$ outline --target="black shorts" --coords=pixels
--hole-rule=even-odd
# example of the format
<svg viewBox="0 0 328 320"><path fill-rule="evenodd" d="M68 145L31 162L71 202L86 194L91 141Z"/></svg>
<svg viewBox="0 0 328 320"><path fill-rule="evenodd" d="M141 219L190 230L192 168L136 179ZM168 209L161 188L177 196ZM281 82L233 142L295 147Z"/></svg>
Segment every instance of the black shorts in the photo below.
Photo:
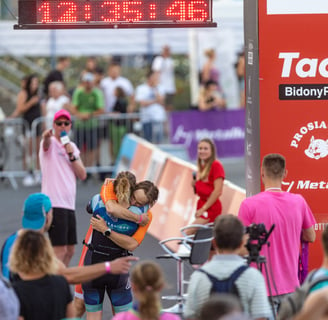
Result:
<svg viewBox="0 0 328 320"><path fill-rule="evenodd" d="M132 296L131 287L129 279L129 274L106 274L96 279L82 284L84 300L86 305L86 311L92 312L101 311L105 293L106 292L116 313L129 310L131 308L132 300ZM89 265L104 261L110 260L103 255L99 255L88 250L85 257L84 265Z"/></svg>
<svg viewBox="0 0 328 320"><path fill-rule="evenodd" d="M77 241L76 222L75 213L73 210L61 208L53 208L53 219L52 224L49 230L49 237L53 246L76 245Z"/></svg>
<svg viewBox="0 0 328 320"><path fill-rule="evenodd" d="M98 147L98 143L99 137L98 136L99 132L97 127L93 127L95 128L79 128L75 129L74 135L77 145L80 150L85 150L85 149L89 150L93 150Z"/></svg>
<svg viewBox="0 0 328 320"><path fill-rule="evenodd" d="M165 94L165 104L166 106L170 106L172 107L173 105L175 94Z"/></svg>

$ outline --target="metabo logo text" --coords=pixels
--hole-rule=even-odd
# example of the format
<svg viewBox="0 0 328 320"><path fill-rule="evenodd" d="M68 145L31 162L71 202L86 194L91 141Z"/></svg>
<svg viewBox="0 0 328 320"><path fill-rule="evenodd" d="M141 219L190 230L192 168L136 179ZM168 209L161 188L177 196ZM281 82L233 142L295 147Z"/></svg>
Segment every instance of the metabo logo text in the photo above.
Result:
<svg viewBox="0 0 328 320"><path fill-rule="evenodd" d="M297 181L283 182L282 184L286 186L288 186L286 191L289 192L293 189L300 190L327 190L328 188L328 181L322 181L303 180L299 180Z"/></svg>
<svg viewBox="0 0 328 320"><path fill-rule="evenodd" d="M279 59L283 60L281 75L282 78L290 78L292 72L295 72L298 77L302 79L319 77L328 78L328 58L320 60L317 58L310 57L300 58L300 52L279 52ZM301 83L303 84L279 84L279 100L328 100L328 83L307 84Z"/></svg>

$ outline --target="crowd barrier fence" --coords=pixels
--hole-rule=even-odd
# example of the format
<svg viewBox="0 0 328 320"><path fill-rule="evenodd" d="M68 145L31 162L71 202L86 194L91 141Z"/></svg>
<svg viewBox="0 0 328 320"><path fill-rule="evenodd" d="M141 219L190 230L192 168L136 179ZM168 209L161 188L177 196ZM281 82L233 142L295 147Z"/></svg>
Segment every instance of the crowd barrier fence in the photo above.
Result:
<svg viewBox="0 0 328 320"><path fill-rule="evenodd" d="M152 209L153 213L153 221L148 232L160 240L179 235L180 228L190 223L194 216L197 198L191 186L192 178L192 173L196 170L196 166L171 154L160 149L160 145L155 145L132 133L126 133L120 145L115 164L96 166L87 166L88 173L112 170L114 177L119 171L128 170L134 173L138 181L147 179L153 181L159 188L159 198L156 204ZM29 168L36 169L38 156L37 151L38 144L37 129L45 123L45 118L38 118L32 123L31 132L27 123L21 119L8 119L0 122L0 179L8 178L13 188L18 188L16 178L25 176ZM135 131L135 123L140 120L135 114L115 117L106 115L98 117L95 122L97 130L88 139L95 138L95 147L101 142L108 146L108 136L100 134L106 123L110 126L117 120L124 120L126 130ZM237 214L240 204L245 197L245 190L226 180L221 198L224 213ZM72 140L76 142L77 130L82 130L73 118ZM29 149L29 139L32 143L32 158L27 157Z"/></svg>
<svg viewBox="0 0 328 320"><path fill-rule="evenodd" d="M126 133L132 133L142 136L141 126L138 112L130 114L104 114L85 121L72 117L72 129L70 135L70 139L75 142L80 149L82 158L89 174L113 172L114 164L121 145L121 141ZM52 121L44 117L39 117L32 122L31 127L24 119L18 118L13 119L9 118L0 121L0 180L8 179L11 185L14 189L18 188L17 178L21 178L27 176L31 171L35 174L39 174L40 166L39 168L38 153L42 132L46 129L52 127Z"/></svg>
<svg viewBox="0 0 328 320"><path fill-rule="evenodd" d="M160 241L170 237L181 236L180 232L180 228L189 224L193 221L196 210L197 197L192 187L192 173L197 170L196 166L187 161L178 158L168 153L163 151L157 146L148 142L141 138L133 134L129 134L124 137L115 167L115 173L125 170L129 170L135 174L138 181L149 179L155 183L159 189L159 198L156 204L151 210L153 214L153 220L148 232ZM225 180L222 194L220 198L222 205L222 212L237 215L241 202L245 199L246 191L229 181ZM171 244L171 249L176 250L176 244Z"/></svg>
<svg viewBox="0 0 328 320"><path fill-rule="evenodd" d="M114 173L120 168L124 170L134 170L139 180L144 179L149 179L153 181L162 176L160 171L165 167L173 167L172 171L167 169L168 175L173 182L177 180L177 175L189 185L189 181L195 168L187 160L182 165L177 157L173 157L167 152L160 149L161 145L155 145L142 139L142 127L138 113L131 114L105 114L83 121L73 117L70 138L79 146L81 153L81 157L89 174ZM46 127L52 126L52 122L43 117L34 120L30 130L26 121L19 119L6 119L0 122L0 179L9 179L13 188L19 187L15 179L26 176L30 170L39 173L38 150L40 143L40 135ZM128 136L135 139L127 139L129 152L134 155L132 160L123 155L127 147L120 142ZM175 151L188 156L188 147L183 143L179 145L169 145L177 147ZM163 190L162 194L168 196L170 182ZM195 197L191 194L188 199L189 203L188 212L193 203L190 199ZM176 166L180 167L176 176L171 174ZM173 201L175 208L180 206L180 201ZM235 198L244 192L235 192ZM183 188L179 197L184 198ZM132 149L138 156L131 153ZM183 178L179 176L184 171ZM31 151L28 145L31 144ZM163 150L171 149L167 147Z"/></svg>
<svg viewBox="0 0 328 320"><path fill-rule="evenodd" d="M8 179L15 190L18 187L16 178L25 176L31 159L29 156L29 151L31 147L30 143L31 133L28 124L25 120L18 118L14 118L12 119L7 119L0 121L0 176L1 180Z"/></svg>
<svg viewBox="0 0 328 320"><path fill-rule="evenodd" d="M72 116L72 127L69 137L77 145L80 150L82 159L88 173L112 172L114 167L115 160L118 154L124 135L132 132L142 136L139 115L138 113L123 114L106 114L93 117L87 120L81 120ZM40 138L40 132L46 129L47 121L43 116L34 120L31 127L31 131L33 150L32 156L33 170L39 170L38 157L38 153Z"/></svg>

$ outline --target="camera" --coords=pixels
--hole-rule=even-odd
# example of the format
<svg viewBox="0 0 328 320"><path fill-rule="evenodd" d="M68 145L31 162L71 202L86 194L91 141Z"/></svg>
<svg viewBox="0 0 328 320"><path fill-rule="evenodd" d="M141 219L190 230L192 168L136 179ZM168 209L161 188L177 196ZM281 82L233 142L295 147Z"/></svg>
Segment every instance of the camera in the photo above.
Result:
<svg viewBox="0 0 328 320"><path fill-rule="evenodd" d="M252 240L258 240L262 237L266 236L268 232L267 231L264 224L262 223L258 224L251 224L250 226L246 227L246 233L249 234L249 239Z"/></svg>
<svg viewBox="0 0 328 320"><path fill-rule="evenodd" d="M259 256L261 249L264 244L268 244L268 241L267 241L275 226L275 224L272 225L269 231L267 231L265 225L262 223L258 224L251 224L250 226L246 227L246 233L250 235L246 244L246 247L249 253L248 259L248 263L253 262L251 261L257 262L260 256Z"/></svg>

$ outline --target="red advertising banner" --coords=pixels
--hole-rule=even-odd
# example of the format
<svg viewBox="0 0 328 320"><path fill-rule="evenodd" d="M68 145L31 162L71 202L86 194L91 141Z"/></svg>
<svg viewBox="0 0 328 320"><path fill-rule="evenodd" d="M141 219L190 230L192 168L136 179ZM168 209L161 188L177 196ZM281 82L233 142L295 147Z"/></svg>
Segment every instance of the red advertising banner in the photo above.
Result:
<svg viewBox="0 0 328 320"><path fill-rule="evenodd" d="M328 163L328 120L327 116L328 88L328 45L321 36L328 26L328 14L267 14L267 1L258 1L259 9L259 56L260 120L260 154L261 160L265 154L274 152L283 154L286 158L288 173L285 180L286 188L289 192L302 194L309 204L317 220L316 230L317 238L316 243L310 246L310 269L320 266L322 260L322 254L320 242L321 232L328 221L328 214L327 205L324 201L328 194L328 179L324 176Z"/></svg>

